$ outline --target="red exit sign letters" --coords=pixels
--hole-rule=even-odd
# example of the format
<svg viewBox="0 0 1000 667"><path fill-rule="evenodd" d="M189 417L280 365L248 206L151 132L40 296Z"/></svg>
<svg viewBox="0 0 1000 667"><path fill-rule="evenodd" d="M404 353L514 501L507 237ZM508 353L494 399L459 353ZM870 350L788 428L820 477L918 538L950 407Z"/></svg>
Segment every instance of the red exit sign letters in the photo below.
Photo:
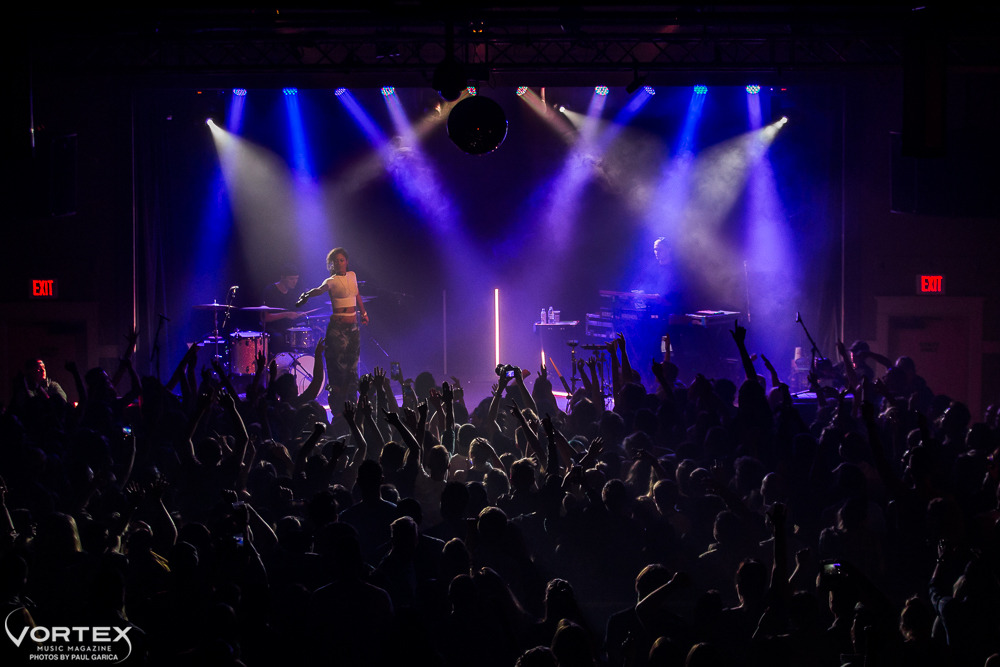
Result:
<svg viewBox="0 0 1000 667"><path fill-rule="evenodd" d="M945 294L945 278L941 275L917 275L917 290L918 294Z"/></svg>
<svg viewBox="0 0 1000 667"><path fill-rule="evenodd" d="M57 298L57 281L53 279L33 279L31 282L31 298Z"/></svg>

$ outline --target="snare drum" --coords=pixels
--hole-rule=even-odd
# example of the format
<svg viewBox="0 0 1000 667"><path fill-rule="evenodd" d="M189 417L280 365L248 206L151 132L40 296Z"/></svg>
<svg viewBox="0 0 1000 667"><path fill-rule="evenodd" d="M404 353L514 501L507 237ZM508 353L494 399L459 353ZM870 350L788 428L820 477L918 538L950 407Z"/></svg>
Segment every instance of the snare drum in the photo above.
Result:
<svg viewBox="0 0 1000 667"><path fill-rule="evenodd" d="M288 346L294 349L307 350L314 349L316 342L314 329L307 327L294 327L287 330L285 334L285 341Z"/></svg>
<svg viewBox="0 0 1000 667"><path fill-rule="evenodd" d="M254 375L256 368L256 359L259 354L267 358L268 344L268 337L259 332L247 331L238 331L230 334L230 351L231 373L235 375Z"/></svg>
<svg viewBox="0 0 1000 667"><path fill-rule="evenodd" d="M313 379L312 372L314 368L315 358L310 355L298 355L286 352L277 355L275 359L276 364L280 372L284 372L291 373L295 379L298 391L301 394L309 385Z"/></svg>

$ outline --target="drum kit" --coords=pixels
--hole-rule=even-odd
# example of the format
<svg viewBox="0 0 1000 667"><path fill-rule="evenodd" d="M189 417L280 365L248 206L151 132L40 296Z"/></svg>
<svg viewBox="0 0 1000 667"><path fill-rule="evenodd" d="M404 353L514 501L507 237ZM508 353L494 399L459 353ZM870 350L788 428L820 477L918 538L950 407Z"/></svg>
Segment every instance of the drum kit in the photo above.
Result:
<svg viewBox="0 0 1000 667"><path fill-rule="evenodd" d="M210 357L228 370L235 380L252 378L256 369L258 355L270 360L268 350L269 336L266 332L237 330L225 335L220 332L225 329L231 315L236 311L256 313L260 315L270 312L283 312L287 309L264 305L239 308L231 305L214 302L210 304L195 304L193 309L213 312L213 330L208 336L194 344L210 352ZM333 312L328 305L304 312L306 325L293 327L286 330L284 343L288 350L277 354L274 359L279 371L293 374L300 394L313 380L314 352L316 344L325 334L325 322ZM362 299L366 302L376 297L366 296ZM218 322L220 312L224 315L222 323Z"/></svg>

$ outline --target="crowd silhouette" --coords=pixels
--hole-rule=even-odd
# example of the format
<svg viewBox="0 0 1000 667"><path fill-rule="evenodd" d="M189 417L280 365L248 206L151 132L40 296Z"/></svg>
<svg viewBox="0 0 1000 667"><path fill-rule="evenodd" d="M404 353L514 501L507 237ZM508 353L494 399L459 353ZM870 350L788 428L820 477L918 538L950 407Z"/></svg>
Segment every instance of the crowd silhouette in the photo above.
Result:
<svg viewBox="0 0 1000 667"><path fill-rule="evenodd" d="M606 387L594 359L579 362L585 386L568 400L557 402L544 367L528 388L521 367L501 366L491 397L468 406L459 380L439 383L426 371L411 381L390 379L381 367L360 378L357 399L336 407L333 420L316 400L323 383L323 343L315 348L315 380L304 392L261 357L252 381L239 391L218 363L201 370L194 345L167 383L135 375L127 354L116 377L67 364L76 386L64 392L33 359L14 380L13 395L0 416L0 579L7 636L23 627L127 626L133 649L126 665L354 665L694 667L885 665L1000 665L1000 415L993 405L976 422L964 404L933 393L906 356L893 363L858 344L809 378L815 401L795 400L770 362L746 349L746 329L735 322L731 333L744 379L708 378L664 360L647 369L632 369L622 336L606 345L611 379ZM26 662L37 645L0 638L4 665ZM862 350L886 370L865 366Z"/></svg>

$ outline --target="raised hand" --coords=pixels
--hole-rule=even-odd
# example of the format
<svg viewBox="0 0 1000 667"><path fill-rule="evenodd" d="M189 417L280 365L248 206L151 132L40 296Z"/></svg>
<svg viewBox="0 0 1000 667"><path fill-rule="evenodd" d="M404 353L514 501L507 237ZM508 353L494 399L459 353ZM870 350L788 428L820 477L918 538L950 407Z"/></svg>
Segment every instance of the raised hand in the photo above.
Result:
<svg viewBox="0 0 1000 667"><path fill-rule="evenodd" d="M734 328L730 332L734 340L739 346L744 346L747 332L746 328L738 324L738 319L734 321Z"/></svg>
<svg viewBox="0 0 1000 667"><path fill-rule="evenodd" d="M368 394L360 394L357 406L357 410L361 415L363 420L367 420L372 414L374 409Z"/></svg>
<svg viewBox="0 0 1000 667"><path fill-rule="evenodd" d="M231 395L228 391L222 390L219 395L219 401L220 405L229 410L236 410L235 397Z"/></svg>
<svg viewBox="0 0 1000 667"><path fill-rule="evenodd" d="M454 400L454 393L451 387L447 381L442 384L441 397L444 404L452 404Z"/></svg>
<svg viewBox="0 0 1000 667"><path fill-rule="evenodd" d="M345 401L344 406L343 413L342 413L345 419L350 424L356 424L355 420L357 413L357 407L355 403L351 401Z"/></svg>
<svg viewBox="0 0 1000 667"><path fill-rule="evenodd" d="M404 422L413 433L417 430L418 420L417 413L412 409L408 407L404 407L403 410L405 419Z"/></svg>
<svg viewBox="0 0 1000 667"><path fill-rule="evenodd" d="M429 391L429 395L428 402L433 405L436 411L440 411L442 407L442 396L440 391L436 388L432 387Z"/></svg>
<svg viewBox="0 0 1000 667"><path fill-rule="evenodd" d="M588 456L598 457L604 450L605 442L602 436L596 436L592 440L588 449Z"/></svg>
<svg viewBox="0 0 1000 667"><path fill-rule="evenodd" d="M326 340L325 336L319 338L314 349L314 356L319 356L325 353L326 347Z"/></svg>
<svg viewBox="0 0 1000 667"><path fill-rule="evenodd" d="M368 374L363 374L359 380L359 394L366 396L369 392L373 379L372 375Z"/></svg>
<svg viewBox="0 0 1000 667"><path fill-rule="evenodd" d="M388 410L383 410L382 415L390 426L394 426L398 429L402 429L403 424L403 420L399 418L399 414L397 412Z"/></svg>
<svg viewBox="0 0 1000 667"><path fill-rule="evenodd" d="M761 353L760 356L764 363L766 368L772 375L776 375L776 372L774 366L766 356L765 354Z"/></svg>

